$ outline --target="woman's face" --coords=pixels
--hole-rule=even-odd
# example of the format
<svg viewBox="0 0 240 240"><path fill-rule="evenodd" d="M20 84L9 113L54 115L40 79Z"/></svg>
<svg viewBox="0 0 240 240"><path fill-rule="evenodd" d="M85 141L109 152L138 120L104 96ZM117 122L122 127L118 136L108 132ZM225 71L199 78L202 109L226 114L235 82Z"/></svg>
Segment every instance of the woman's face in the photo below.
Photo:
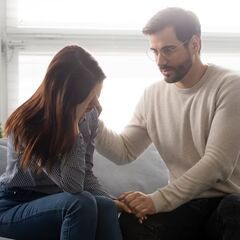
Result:
<svg viewBox="0 0 240 240"><path fill-rule="evenodd" d="M100 96L102 88L102 82L97 84L96 84L94 88L91 91L88 96L82 103L78 104L76 110L76 114L78 121L81 120L85 113L91 111L95 106L98 109L100 105L98 99Z"/></svg>

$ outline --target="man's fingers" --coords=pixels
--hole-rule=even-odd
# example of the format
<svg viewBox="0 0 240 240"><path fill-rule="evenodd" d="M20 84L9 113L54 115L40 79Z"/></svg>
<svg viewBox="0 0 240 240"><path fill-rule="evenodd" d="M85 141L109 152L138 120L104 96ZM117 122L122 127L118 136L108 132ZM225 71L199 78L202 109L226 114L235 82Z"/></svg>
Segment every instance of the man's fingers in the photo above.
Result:
<svg viewBox="0 0 240 240"><path fill-rule="evenodd" d="M143 198L139 197L137 198L129 198L124 200L124 202L127 202L125 203L133 209L136 210L138 209L141 204L142 206Z"/></svg>
<svg viewBox="0 0 240 240"><path fill-rule="evenodd" d="M124 202L128 204L134 200L139 198L140 196L141 198L141 194L137 192L131 192L133 193L128 193L123 199Z"/></svg>
<svg viewBox="0 0 240 240"><path fill-rule="evenodd" d="M124 193L120 195L121 196L117 198L121 201L124 199L125 199L125 197L134 192L132 191L128 191L130 192L124 192Z"/></svg>
<svg viewBox="0 0 240 240"><path fill-rule="evenodd" d="M139 212L136 214L136 217L145 220L143 219L147 219L147 216L146 215L148 214L148 210L149 209L145 208L143 209Z"/></svg>

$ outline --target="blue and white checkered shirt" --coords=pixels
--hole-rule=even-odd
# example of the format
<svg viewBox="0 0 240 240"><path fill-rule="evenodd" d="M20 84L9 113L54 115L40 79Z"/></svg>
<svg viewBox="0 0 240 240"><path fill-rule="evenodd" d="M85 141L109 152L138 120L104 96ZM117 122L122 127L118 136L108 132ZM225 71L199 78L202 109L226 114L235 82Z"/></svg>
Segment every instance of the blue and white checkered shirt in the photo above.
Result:
<svg viewBox="0 0 240 240"><path fill-rule="evenodd" d="M103 190L94 174L92 170L93 164L93 155L95 148L94 142L98 125L98 113L96 109L94 109L90 112L86 113L85 118L79 125L81 134L77 138L71 151L64 157L60 158L60 163L56 163L50 171L45 170L38 173L34 172L30 167L27 171L23 171L19 166L21 156L15 152L13 145L12 138L8 136L8 146L7 167L5 172L0 177L0 185L9 188L15 187L27 190L30 190L50 194L56 193L64 191L72 193L78 193L82 191L87 191L95 195L99 195L108 196L108 194Z"/></svg>

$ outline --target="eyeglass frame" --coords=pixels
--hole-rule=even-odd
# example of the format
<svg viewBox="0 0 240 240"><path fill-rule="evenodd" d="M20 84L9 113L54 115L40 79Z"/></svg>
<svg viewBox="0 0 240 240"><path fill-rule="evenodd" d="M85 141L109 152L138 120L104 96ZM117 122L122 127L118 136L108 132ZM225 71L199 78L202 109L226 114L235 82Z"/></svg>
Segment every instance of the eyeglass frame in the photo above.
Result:
<svg viewBox="0 0 240 240"><path fill-rule="evenodd" d="M159 54L163 57L167 59L170 59L172 55L176 52L179 47L183 46L191 40L191 39L191 38L184 41L176 46L170 45L165 46L160 49L156 49L152 48L147 49L146 53L149 58L153 61L157 61L156 60L159 56ZM162 52L165 50L166 50L167 49L171 52L167 53Z"/></svg>

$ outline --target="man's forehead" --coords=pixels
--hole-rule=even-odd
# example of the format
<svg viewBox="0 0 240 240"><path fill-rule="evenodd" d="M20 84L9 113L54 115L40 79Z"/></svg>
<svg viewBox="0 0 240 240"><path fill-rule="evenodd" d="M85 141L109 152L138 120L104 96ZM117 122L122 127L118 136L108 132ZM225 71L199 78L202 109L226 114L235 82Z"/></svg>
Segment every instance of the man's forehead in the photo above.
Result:
<svg viewBox="0 0 240 240"><path fill-rule="evenodd" d="M173 27L169 26L158 32L151 35L150 36L149 40L151 45L164 45L162 46L169 44L175 44L179 42L175 33L175 31Z"/></svg>

